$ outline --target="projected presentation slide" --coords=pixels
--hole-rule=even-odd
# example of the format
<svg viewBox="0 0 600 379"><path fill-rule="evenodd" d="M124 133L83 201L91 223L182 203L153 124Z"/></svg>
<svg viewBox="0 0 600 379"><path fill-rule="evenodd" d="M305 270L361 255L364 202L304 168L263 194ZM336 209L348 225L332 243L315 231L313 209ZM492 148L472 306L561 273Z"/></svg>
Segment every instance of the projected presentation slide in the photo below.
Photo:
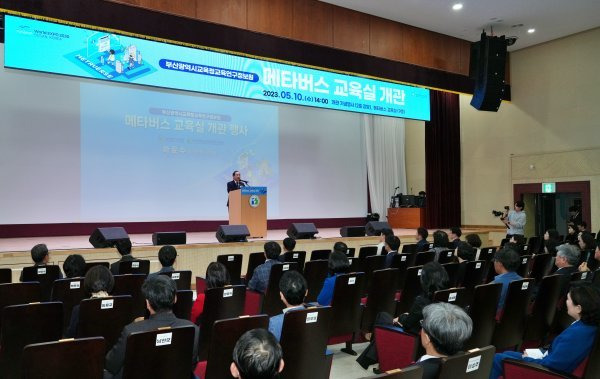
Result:
<svg viewBox="0 0 600 379"><path fill-rule="evenodd" d="M429 90L390 82L272 62L142 39L95 30L7 15L5 19L5 67L31 70L119 82L131 83L237 97L378 115L424 120L430 120Z"/></svg>

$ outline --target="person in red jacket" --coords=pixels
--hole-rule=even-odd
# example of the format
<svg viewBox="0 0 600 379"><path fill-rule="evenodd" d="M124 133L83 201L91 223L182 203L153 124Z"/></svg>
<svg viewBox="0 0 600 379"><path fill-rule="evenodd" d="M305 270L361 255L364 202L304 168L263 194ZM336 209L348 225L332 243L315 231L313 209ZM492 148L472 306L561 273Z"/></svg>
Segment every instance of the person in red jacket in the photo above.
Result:
<svg viewBox="0 0 600 379"><path fill-rule="evenodd" d="M230 276L228 270L222 263L216 262L211 262L207 268L205 277L206 283L206 289L222 287L230 284ZM203 312L205 295L204 293L198 293L195 301L192 307L190 319L193 322L198 325L200 324L200 318Z"/></svg>

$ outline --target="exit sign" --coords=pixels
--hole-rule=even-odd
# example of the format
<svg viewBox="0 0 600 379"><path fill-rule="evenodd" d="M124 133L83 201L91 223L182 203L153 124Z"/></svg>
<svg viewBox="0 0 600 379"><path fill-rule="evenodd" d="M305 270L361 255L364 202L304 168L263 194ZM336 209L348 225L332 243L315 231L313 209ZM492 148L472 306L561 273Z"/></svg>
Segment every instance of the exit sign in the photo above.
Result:
<svg viewBox="0 0 600 379"><path fill-rule="evenodd" d="M556 183L542 183L542 193L555 193L556 191Z"/></svg>

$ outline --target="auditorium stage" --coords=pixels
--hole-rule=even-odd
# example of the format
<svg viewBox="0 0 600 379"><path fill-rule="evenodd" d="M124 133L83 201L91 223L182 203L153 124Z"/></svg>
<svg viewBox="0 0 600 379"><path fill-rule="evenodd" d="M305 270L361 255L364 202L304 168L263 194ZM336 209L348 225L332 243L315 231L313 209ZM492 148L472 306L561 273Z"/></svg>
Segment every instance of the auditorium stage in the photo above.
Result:
<svg viewBox="0 0 600 379"><path fill-rule="evenodd" d="M31 265L31 258L29 252L32 246L41 243L45 243L51 251L49 263L61 265L69 254L82 254L87 261L104 261L113 262L119 259L119 255L115 248L96 249L91 246L87 236L80 236L9 238L0 238L0 266L13 268L13 281L17 280L22 268ZM192 270L193 275L203 275L209 263L216 260L217 255L228 254L244 254L242 273L245 273L248 255L253 252L262 251L263 242L270 240L281 241L286 237L286 229L268 230L266 238L258 239L251 239L247 242L227 243L219 243L216 239L214 232L193 232L187 233L187 244L177 246L178 254L176 266L178 270ZM308 252L318 249L331 249L336 241L345 241L349 247L359 248L363 246L377 244L380 237L356 237L342 238L339 233L339 228L319 228L318 238L298 240L296 250L303 250ZM140 259L149 259L151 263L151 271L157 271L160 266L156 255L161 246L152 246L152 234L130 234L133 247L132 255ZM476 233L480 235L484 245L497 244L505 231L494 228L474 228L472 229L463 229L463 234ZM415 243L415 229L394 229L395 234L401 239L402 244ZM430 230L430 235L434 230Z"/></svg>

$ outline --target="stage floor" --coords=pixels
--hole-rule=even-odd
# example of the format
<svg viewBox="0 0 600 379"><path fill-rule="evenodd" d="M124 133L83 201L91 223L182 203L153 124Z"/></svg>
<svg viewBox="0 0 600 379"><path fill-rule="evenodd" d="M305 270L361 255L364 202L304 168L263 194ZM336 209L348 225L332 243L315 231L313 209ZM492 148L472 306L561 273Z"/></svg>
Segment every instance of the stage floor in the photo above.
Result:
<svg viewBox="0 0 600 379"><path fill-rule="evenodd" d="M28 251L35 245L41 243L45 243L50 250L94 249L88 241L89 235L83 236L36 237L16 238L0 238L0 252ZM218 242L215 236L215 232L187 232L187 244L214 244ZM152 246L152 234L131 234L130 238L134 247L148 246ZM410 243L414 243L414 237L417 232L413 229L394 229L394 233L400 238L403 244ZM273 240L282 240L287 237L285 228L277 230L267 230L267 238L257 239L251 239L248 241ZM339 232L339 228L321 228L317 237L320 238L328 239L335 238L341 238ZM490 232L490 229L463 229L463 236L469 233L475 232L477 233ZM434 230L429 230L430 236L429 241Z"/></svg>

